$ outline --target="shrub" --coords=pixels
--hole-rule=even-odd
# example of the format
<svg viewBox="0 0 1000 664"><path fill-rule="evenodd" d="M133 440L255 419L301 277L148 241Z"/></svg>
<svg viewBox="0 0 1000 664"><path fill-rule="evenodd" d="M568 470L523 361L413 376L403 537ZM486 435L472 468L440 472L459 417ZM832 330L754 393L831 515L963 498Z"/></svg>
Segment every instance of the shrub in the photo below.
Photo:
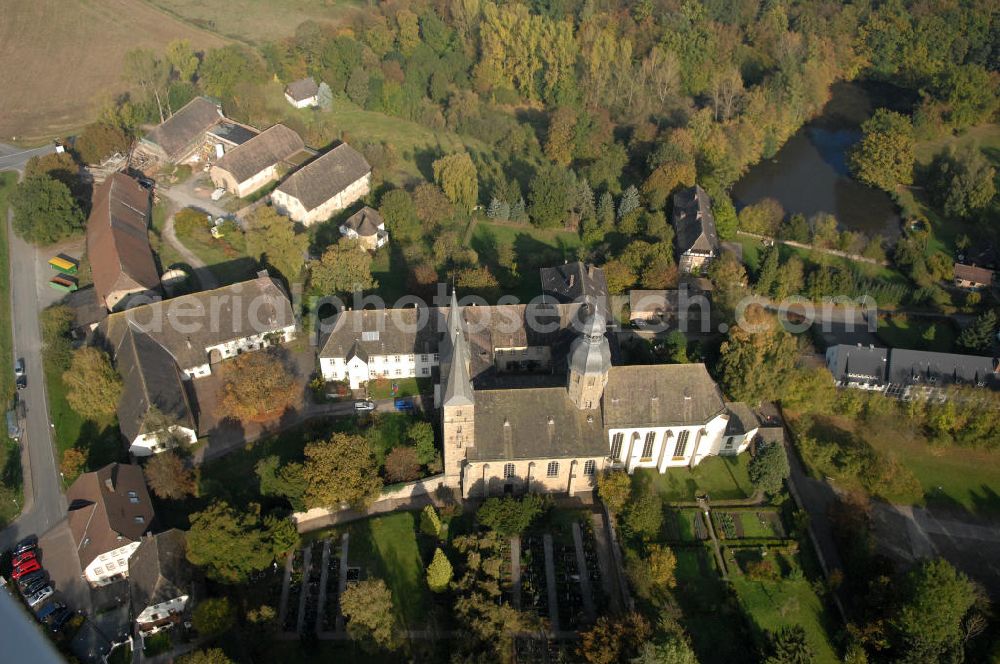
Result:
<svg viewBox="0 0 1000 664"><path fill-rule="evenodd" d="M385 464L385 472L388 482L404 482L417 479L420 475L420 464L416 450L411 447L400 446L392 449L386 457Z"/></svg>

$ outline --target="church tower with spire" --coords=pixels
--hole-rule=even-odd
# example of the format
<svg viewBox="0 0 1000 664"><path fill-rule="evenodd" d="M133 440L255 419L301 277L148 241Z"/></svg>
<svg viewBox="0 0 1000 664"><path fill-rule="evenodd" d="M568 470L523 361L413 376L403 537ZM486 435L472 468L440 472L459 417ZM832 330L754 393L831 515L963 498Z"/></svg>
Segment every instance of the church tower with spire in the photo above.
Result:
<svg viewBox="0 0 1000 664"><path fill-rule="evenodd" d="M453 289L441 351L440 372L441 380L439 397L441 409L443 446L443 459L446 485L460 488L467 450L475 445L475 398L470 376L470 363L471 357L457 296Z"/></svg>
<svg viewBox="0 0 1000 664"><path fill-rule="evenodd" d="M581 410L591 410L599 408L611 365L611 356L609 343L606 337L606 322L603 316L594 308L588 317L581 334L571 345L568 360L568 379L567 386L569 399Z"/></svg>

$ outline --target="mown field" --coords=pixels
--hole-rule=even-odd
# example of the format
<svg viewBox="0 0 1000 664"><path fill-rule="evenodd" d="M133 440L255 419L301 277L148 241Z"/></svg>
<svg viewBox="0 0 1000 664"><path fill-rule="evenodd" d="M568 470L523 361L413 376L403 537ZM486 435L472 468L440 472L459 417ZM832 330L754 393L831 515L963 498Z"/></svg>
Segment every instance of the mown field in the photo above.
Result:
<svg viewBox="0 0 1000 664"><path fill-rule="evenodd" d="M307 20L338 23L350 17L362 3L357 1L333 0L146 0L151 3L178 18L192 24L232 38L252 42L262 42L292 35L298 25Z"/></svg>
<svg viewBox="0 0 1000 664"><path fill-rule="evenodd" d="M140 0L3 0L0 28L0 91L0 140L9 142L14 136L23 144L38 143L77 130L96 116L102 95L107 98L126 89L122 75L124 54L131 49L141 47L161 50L170 41L177 38L189 39L198 50L226 44L223 38L183 22Z"/></svg>

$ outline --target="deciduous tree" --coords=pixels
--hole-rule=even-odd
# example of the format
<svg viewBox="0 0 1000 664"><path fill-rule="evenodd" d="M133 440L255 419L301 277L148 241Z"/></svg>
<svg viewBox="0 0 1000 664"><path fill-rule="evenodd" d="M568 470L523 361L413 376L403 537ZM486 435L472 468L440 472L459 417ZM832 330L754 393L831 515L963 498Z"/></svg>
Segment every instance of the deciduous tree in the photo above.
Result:
<svg viewBox="0 0 1000 664"><path fill-rule="evenodd" d="M258 505L251 504L246 512L238 512L221 500L190 516L191 527L187 537L187 557L190 562L203 568L208 577L223 583L233 584L245 582L251 572L262 570L293 547L298 539L294 525L287 519L261 518Z"/></svg>
<svg viewBox="0 0 1000 664"><path fill-rule="evenodd" d="M299 282L301 276L309 243L309 237L304 233L298 233L292 221L280 215L272 207L264 206L254 211L248 218L246 224L246 242L247 252L261 262L273 268L290 283Z"/></svg>
<svg viewBox="0 0 1000 664"><path fill-rule="evenodd" d="M187 468L180 456L174 452L168 450L155 455L147 461L144 467L144 472L149 487L158 497L168 499L180 499L188 495L194 495L196 488L194 475L191 469Z"/></svg>
<svg viewBox="0 0 1000 664"><path fill-rule="evenodd" d="M651 630L647 621L640 614L632 612L621 617L614 618L606 616L599 617L595 625L590 629L581 633L578 654L589 664L614 664L628 660L637 655L641 646L651 636Z"/></svg>
<svg viewBox="0 0 1000 664"><path fill-rule="evenodd" d="M193 49L189 40L185 39L175 39L168 43L166 49L166 59L178 80L185 82L192 80L198 68L199 62L198 58Z"/></svg>
<svg viewBox="0 0 1000 664"><path fill-rule="evenodd" d="M307 484L305 499L308 508L318 507L335 508L344 503L357 507L367 506L377 497L382 487L382 482L379 477L377 464L369 442L361 436L336 433L327 441L312 442L306 446L303 474Z"/></svg>
<svg viewBox="0 0 1000 664"><path fill-rule="evenodd" d="M60 465L60 472L66 482L73 482L81 474L86 463L86 454L81 450L77 448L69 448L63 452L62 459Z"/></svg>
<svg viewBox="0 0 1000 664"><path fill-rule="evenodd" d="M342 295L377 288L378 282L372 277L371 270L372 259L370 254L360 248L355 240L343 239L327 247L320 259L310 261L310 284L313 291L322 295Z"/></svg>
<svg viewBox="0 0 1000 664"><path fill-rule="evenodd" d="M223 650L219 648L211 648L209 649L197 650L182 656L177 659L178 664L234 664L232 660L226 656Z"/></svg>
<svg viewBox="0 0 1000 664"><path fill-rule="evenodd" d="M412 447L398 446L392 449L386 457L385 464L386 479L390 482L406 482L420 478L420 464L416 450Z"/></svg>
<svg viewBox="0 0 1000 664"><path fill-rule="evenodd" d="M67 388L67 400L76 412L86 417L96 415L110 415L115 412L122 392L122 382L107 353L95 347L85 346L74 351L70 368L63 375L63 381Z"/></svg>
<svg viewBox="0 0 1000 664"><path fill-rule="evenodd" d="M605 470L598 478L598 494L603 502L614 515L620 513L628 501L631 494L631 479L624 471L616 470Z"/></svg>
<svg viewBox="0 0 1000 664"><path fill-rule="evenodd" d="M962 649L962 621L975 601L974 589L968 578L945 560L941 558L925 562L907 574L899 588L898 606L890 620L894 635L896 651L901 661L918 662L961 661Z"/></svg>
<svg viewBox="0 0 1000 664"><path fill-rule="evenodd" d="M209 648L205 650L195 650L194 652L183 655L177 659L177 664L233 664L233 660L229 659L221 648Z"/></svg>
<svg viewBox="0 0 1000 664"><path fill-rule="evenodd" d="M259 488L261 495L283 497L289 501L293 509L300 510L305 510L304 496L306 488L306 482L303 476L303 464L296 462L289 462L282 465L280 459L277 455L272 455L259 460L255 466L255 472L259 479Z"/></svg>
<svg viewBox="0 0 1000 664"><path fill-rule="evenodd" d="M484 502L477 512L477 519L484 525L507 537L522 533L546 508L546 504L543 498L537 494L530 493L520 498L508 496L500 498L491 498Z"/></svg>
<svg viewBox="0 0 1000 664"><path fill-rule="evenodd" d="M937 155L930 166L927 185L934 202L948 216L958 218L967 218L987 207L996 195L995 178L996 172L976 145L972 145L961 151L949 150Z"/></svg>
<svg viewBox="0 0 1000 664"><path fill-rule="evenodd" d="M475 165L468 153L463 152L445 156L435 161L432 165L435 181L451 202L457 207L467 212L471 211L478 201L478 178Z"/></svg>
<svg viewBox="0 0 1000 664"><path fill-rule="evenodd" d="M84 217L68 186L46 174L26 178L20 183L11 196L11 207L13 211L13 228L23 239L34 244L45 245L60 241L76 234L84 229Z"/></svg>
<svg viewBox="0 0 1000 664"><path fill-rule="evenodd" d="M855 177L869 185L893 192L899 184L908 184L912 182L913 165L915 159L913 129L909 117L884 109L878 109L871 118L862 124L863 137L850 155L850 164Z"/></svg>
<svg viewBox="0 0 1000 664"><path fill-rule="evenodd" d="M758 404L762 399L774 398L782 393L783 385L795 365L798 354L796 340L767 314L751 306L746 313L747 330L741 324L730 329L728 339L721 346L719 368L724 386L733 399Z"/></svg>
<svg viewBox="0 0 1000 664"><path fill-rule="evenodd" d="M382 579L369 578L348 586L340 597L341 611L348 620L347 629L350 637L376 649L395 650L400 646L394 610L392 594Z"/></svg>
<svg viewBox="0 0 1000 664"><path fill-rule="evenodd" d="M274 351L265 350L242 354L228 361L222 370L223 382L220 392L220 399L223 412L235 418L251 420L279 416L287 409L299 403L302 396L302 386L290 371L285 361Z"/></svg>
<svg viewBox="0 0 1000 664"><path fill-rule="evenodd" d="M209 638L224 633L235 625L235 612L228 598L224 597L208 597L197 603L192 614L192 622L194 627L202 637Z"/></svg>
<svg viewBox="0 0 1000 664"><path fill-rule="evenodd" d="M95 122L86 126L77 138L74 146L82 162L86 164L98 164L115 153L126 154L128 150L131 139L125 130L117 126L102 122Z"/></svg>

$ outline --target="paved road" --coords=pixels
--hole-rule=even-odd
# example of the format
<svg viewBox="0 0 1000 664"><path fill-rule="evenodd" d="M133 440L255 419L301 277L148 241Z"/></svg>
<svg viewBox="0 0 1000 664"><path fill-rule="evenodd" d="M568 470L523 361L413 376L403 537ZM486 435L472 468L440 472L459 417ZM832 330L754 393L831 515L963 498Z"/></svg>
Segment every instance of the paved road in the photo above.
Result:
<svg viewBox="0 0 1000 664"><path fill-rule="evenodd" d="M185 246L177 237L174 226L174 215L172 212L165 221L162 238L178 252L194 271L202 290L212 290L220 286L215 276L205 263Z"/></svg>
<svg viewBox="0 0 1000 664"><path fill-rule="evenodd" d="M188 207L199 209L214 217L230 215L229 211L210 198L213 189L210 183L206 186L198 183L203 179L199 176L194 176L186 181L172 186L157 187L157 194L169 200L179 208Z"/></svg>
<svg viewBox="0 0 1000 664"><path fill-rule="evenodd" d="M35 276L36 249L13 234L8 214L8 234L10 242L10 260L14 347L15 357L25 358L28 386L21 391L21 398L26 404L25 436L22 440L22 461L26 498L24 509L21 516L0 534L0 548L4 548L27 534L42 534L58 523L65 516L66 508L50 428L41 354L41 338L38 320L38 301Z"/></svg>
<svg viewBox="0 0 1000 664"><path fill-rule="evenodd" d="M0 143L0 170L9 170L23 171L25 165L31 157L43 155L51 153L55 151L55 146L51 144L37 148L30 149L26 149L14 146L8 144Z"/></svg>

